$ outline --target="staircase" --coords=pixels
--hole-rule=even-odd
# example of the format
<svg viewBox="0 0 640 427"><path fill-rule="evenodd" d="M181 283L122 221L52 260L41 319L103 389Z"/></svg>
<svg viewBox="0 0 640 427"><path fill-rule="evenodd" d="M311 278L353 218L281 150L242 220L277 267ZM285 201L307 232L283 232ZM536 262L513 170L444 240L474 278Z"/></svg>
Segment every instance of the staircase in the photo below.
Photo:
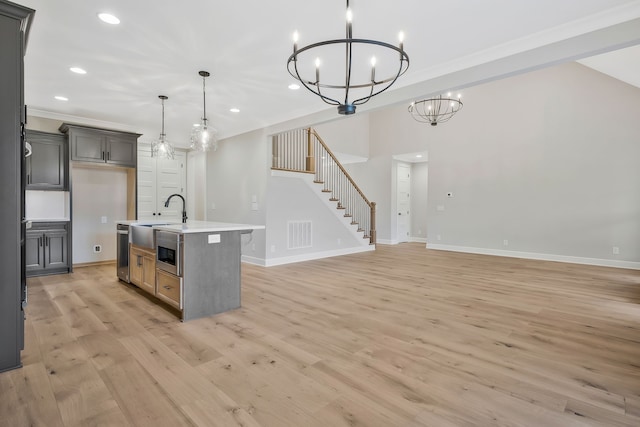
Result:
<svg viewBox="0 0 640 427"><path fill-rule="evenodd" d="M357 226L357 231L363 233L363 238L369 239L369 244L375 245L376 241L375 216L375 202L370 202L324 142L312 128L294 130L275 135L272 140L273 148L272 153L272 170L314 174L314 183L322 188L322 192L326 194L330 201L337 203L336 208L342 213L344 217L350 219L351 225Z"/></svg>

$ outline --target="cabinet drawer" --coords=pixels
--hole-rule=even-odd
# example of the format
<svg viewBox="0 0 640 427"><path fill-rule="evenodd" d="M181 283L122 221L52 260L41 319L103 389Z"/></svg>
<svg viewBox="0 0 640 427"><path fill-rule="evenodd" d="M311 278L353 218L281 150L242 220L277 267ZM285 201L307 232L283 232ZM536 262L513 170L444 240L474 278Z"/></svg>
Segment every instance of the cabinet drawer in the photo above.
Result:
<svg viewBox="0 0 640 427"><path fill-rule="evenodd" d="M174 275L158 269L157 272L157 292L156 296L164 301L182 310L182 279Z"/></svg>

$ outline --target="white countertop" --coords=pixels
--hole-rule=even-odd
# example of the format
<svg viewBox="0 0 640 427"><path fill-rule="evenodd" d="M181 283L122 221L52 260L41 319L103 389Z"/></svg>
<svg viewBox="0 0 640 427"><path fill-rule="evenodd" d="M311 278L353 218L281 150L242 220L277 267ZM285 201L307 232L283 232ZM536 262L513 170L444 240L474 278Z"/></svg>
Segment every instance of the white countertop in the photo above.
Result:
<svg viewBox="0 0 640 427"><path fill-rule="evenodd" d="M68 218L25 218L25 221L38 222L68 222L71 220Z"/></svg>
<svg viewBox="0 0 640 427"><path fill-rule="evenodd" d="M154 225L154 229L184 233L201 233L216 232L265 229L264 225L243 224L219 222L201 221L188 220L186 224L180 223L176 223L168 224L164 221L158 220L143 221L131 220L125 220L121 221L116 221L117 224L128 225L134 225L138 224L143 225Z"/></svg>

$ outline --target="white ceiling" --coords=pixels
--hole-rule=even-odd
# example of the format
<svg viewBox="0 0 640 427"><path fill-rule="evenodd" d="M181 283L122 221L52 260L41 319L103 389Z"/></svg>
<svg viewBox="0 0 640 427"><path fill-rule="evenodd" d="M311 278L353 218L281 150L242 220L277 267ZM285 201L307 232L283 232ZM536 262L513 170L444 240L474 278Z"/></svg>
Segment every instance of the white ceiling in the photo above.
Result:
<svg viewBox="0 0 640 427"><path fill-rule="evenodd" d="M145 0L14 0L36 10L25 60L25 99L33 115L70 121L99 124L107 127L143 133L142 141L156 138L160 130L161 107L157 95L166 95L166 131L168 139L180 146L187 146L192 124L198 122L202 112L202 81L197 71L208 70L212 75L207 81L207 110L210 121L224 138L332 108L305 90L292 91L286 88L293 81L286 69L286 61L292 50L291 34L297 29L300 34L300 46L322 40L344 37L345 0L305 0L238 1L194 0L188 2ZM393 89L405 87L542 46L640 18L640 0L453 0L439 1L409 0L394 2L379 0L352 0L354 37L378 39L395 44L399 30L405 33L405 48L412 60L408 72L398 80ZM107 11L121 18L121 25L111 26L98 20L97 13ZM88 70L87 75L75 75L68 70L74 65ZM55 94L69 97L68 102L54 100ZM228 111L232 106L241 109L237 115ZM413 92L407 98L427 95ZM636 84L640 72L635 71Z"/></svg>

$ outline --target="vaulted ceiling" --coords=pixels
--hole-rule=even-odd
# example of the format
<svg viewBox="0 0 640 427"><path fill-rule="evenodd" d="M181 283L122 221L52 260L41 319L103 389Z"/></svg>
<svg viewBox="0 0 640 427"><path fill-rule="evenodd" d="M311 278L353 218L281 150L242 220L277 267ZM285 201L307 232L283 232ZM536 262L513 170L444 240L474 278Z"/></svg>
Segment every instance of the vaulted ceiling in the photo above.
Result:
<svg viewBox="0 0 640 427"><path fill-rule="evenodd" d="M325 118L337 112L303 89L292 92L287 86L294 81L285 68L292 49L291 35L296 29L300 34L300 45L344 36L345 0L304 0L239 1L195 0L187 2L147 0L16 0L36 10L25 60L25 98L32 115L143 133L142 141L158 137L161 113L159 95L166 95L166 138L180 146L187 146L191 127L202 116L202 81L197 71L206 70L213 74L207 81L207 107L209 119L223 138L320 112ZM403 31L411 65L391 91L360 110L401 102L429 94L431 90L455 89L487 79L640 43L640 2L636 0L527 0L439 1L409 0L394 2L379 0L352 0L354 36L396 43L398 31ZM448 80L442 77L478 68L493 63L495 70L487 74L469 72L463 77ZM99 12L108 12L120 17L120 25L109 25L96 18ZM87 70L87 75L76 75L68 69L75 66ZM54 99L57 95L67 97L68 102ZM612 58L602 61L611 68ZM239 114L228 111L237 107Z"/></svg>

